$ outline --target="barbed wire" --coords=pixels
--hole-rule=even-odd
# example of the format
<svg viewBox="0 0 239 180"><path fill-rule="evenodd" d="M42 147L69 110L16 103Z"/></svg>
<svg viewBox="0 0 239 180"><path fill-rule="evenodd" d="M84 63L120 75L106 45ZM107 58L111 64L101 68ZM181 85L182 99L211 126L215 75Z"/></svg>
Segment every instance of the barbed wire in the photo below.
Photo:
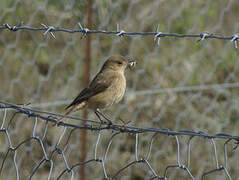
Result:
<svg viewBox="0 0 239 180"><path fill-rule="evenodd" d="M14 32L15 31L23 30L32 31L44 31L43 35L47 35L49 32L53 39L57 37L52 33L56 32L77 33L82 33L81 39L85 37L89 34L97 34L112 35L116 35L120 37L129 36L153 36L156 43L159 47L160 39L161 38L169 37L182 38L198 38L197 42L203 41L203 40L207 39L228 40L234 43L234 46L236 50L238 47L239 33L236 33L230 36L222 36L207 32L203 32L199 34L187 34L167 33L159 32L159 27L157 24L156 29L154 32L128 32L124 30L120 29L118 23L116 26L116 31L96 30L91 30L82 26L81 23L78 23L79 29L70 29L52 26L44 25L46 24L40 24L44 27L38 27L22 26L23 22L20 22L19 25L15 26L11 26L7 23L0 26L0 30L9 30Z"/></svg>
<svg viewBox="0 0 239 180"><path fill-rule="evenodd" d="M217 138L228 139L232 140L239 141L239 137L238 136L234 136L223 133L212 135L206 133L201 131L200 132L196 132L187 130L176 131L172 131L168 129L148 128L143 128L131 126L118 125L114 124L111 125L107 124L104 126L98 127L88 126L90 125L84 126L80 126L68 123L61 122L57 125L59 126L63 126L77 128L81 129L96 130L98 131L108 129L113 130L119 132L133 133L135 134L137 133L150 132L160 133L168 135L179 135L194 136L198 136L208 138ZM7 108L14 109L21 113L28 115L30 117L37 117L49 122L56 123L58 118L61 117L65 116L61 114L44 111L37 110L28 108L23 106L21 106L14 104L8 102L0 101L0 103L5 105L6 106L0 105L0 109ZM66 116L66 118L67 118L80 121L85 121L89 123L102 124L100 121L85 119L73 116ZM44 116L40 114L45 114L49 116Z"/></svg>
<svg viewBox="0 0 239 180"><path fill-rule="evenodd" d="M184 131L172 131L168 129L147 128L143 128L131 126L111 125L106 125L102 124L98 127L94 127L93 125L89 125L81 126L62 122L58 125L64 127L64 129L54 148L48 156L44 142L46 138L47 131L49 131L48 122L56 123L56 117L62 117L61 114L54 113L32 109L22 106L3 101L0 101L0 109L2 109L3 115L2 122L0 128L0 135L2 134L6 136L8 144L8 148L3 157L0 167L0 177L2 173L4 165L5 164L10 152L14 152L13 161L16 173L16 179L20 179L19 173L19 169L17 161L17 150L24 144L33 141L37 142L43 154L42 160L34 167L29 177L30 180L33 177L43 164L49 164L49 168L48 179L50 179L52 175L54 162L53 158L54 154L61 155L65 165L65 168L58 174L57 179L61 179L63 175L70 174L71 178L69 179L74 179L74 169L77 167L86 165L94 162L101 164L104 177L103 179L112 180L119 176L125 169L129 168L135 164L143 164L147 167L151 174L151 179L167 179L167 174L169 169L176 168L186 172L189 178L194 180L195 178L190 170L191 146L194 137L203 137L211 142L213 153L214 169L208 169L202 174L201 179L203 179L208 175L219 171L223 171L228 179L231 180L231 176L227 168L228 164L227 146L230 141L234 141L237 145L232 149L236 149L239 141L239 137L223 133L211 135L204 132ZM135 159L119 169L110 177L105 166L107 159L107 155L113 140L121 133L129 133L135 135L135 151L134 153ZM94 147L94 157L83 162L79 162L70 166L65 155L68 144L69 145L72 134L77 129L79 130L83 129L93 131L98 131L98 135ZM163 173L160 177L150 163L150 158L154 139L160 134L161 134L173 137L176 144L177 159L175 164L166 166ZM9 128L17 114L21 114L26 115L29 119L33 117L34 123L31 136L21 141L14 147L12 142ZM143 133L153 133L150 140L148 140L148 149L144 155L145 156L140 157L139 143L140 139L139 136ZM112 134L108 140L102 157L98 157L97 150L104 130L108 130L112 131ZM185 164L183 162L183 158L181 154L179 139L181 135L189 137L187 144L187 154ZM225 139L223 147L224 164L219 164L215 139ZM44 133L41 137L36 135L37 124L39 119L45 121L45 128ZM100 124L100 122L71 116L67 116L66 118L88 122L89 123ZM67 128L72 128L62 149L59 145L62 140ZM10 108L15 110L7 124L7 112Z"/></svg>

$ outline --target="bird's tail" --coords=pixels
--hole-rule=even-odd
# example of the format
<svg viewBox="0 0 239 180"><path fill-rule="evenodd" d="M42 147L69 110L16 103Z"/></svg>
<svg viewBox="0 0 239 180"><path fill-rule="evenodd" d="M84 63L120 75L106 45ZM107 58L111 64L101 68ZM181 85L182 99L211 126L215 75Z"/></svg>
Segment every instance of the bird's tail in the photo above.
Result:
<svg viewBox="0 0 239 180"><path fill-rule="evenodd" d="M61 121L68 115L72 112L74 111L74 107L71 108L61 117L57 119L57 122L60 122Z"/></svg>
<svg viewBox="0 0 239 180"><path fill-rule="evenodd" d="M73 106L72 108L71 108L61 117L57 119L56 120L55 124L52 126L54 126L64 119L64 118L72 112L73 112L74 108Z"/></svg>
<svg viewBox="0 0 239 180"><path fill-rule="evenodd" d="M74 105L71 107L69 109L64 115L56 120L56 124L55 125L61 121L68 115L71 113L83 108L83 106L84 108L87 103L85 101L79 104L75 105Z"/></svg>

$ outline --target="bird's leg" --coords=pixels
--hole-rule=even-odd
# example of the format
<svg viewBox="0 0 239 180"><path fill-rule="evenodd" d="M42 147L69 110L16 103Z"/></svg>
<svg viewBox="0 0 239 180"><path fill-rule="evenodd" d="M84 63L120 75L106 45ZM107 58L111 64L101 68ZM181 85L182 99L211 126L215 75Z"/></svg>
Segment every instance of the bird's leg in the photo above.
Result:
<svg viewBox="0 0 239 180"><path fill-rule="evenodd" d="M103 122L100 116L102 116L106 121L107 119L108 125L112 125L113 124L110 119L103 114L98 108L95 112L95 113L100 120L102 122Z"/></svg>
<svg viewBox="0 0 239 180"><path fill-rule="evenodd" d="M98 111L95 111L95 113L98 118L102 124L104 123L99 114L98 115Z"/></svg>

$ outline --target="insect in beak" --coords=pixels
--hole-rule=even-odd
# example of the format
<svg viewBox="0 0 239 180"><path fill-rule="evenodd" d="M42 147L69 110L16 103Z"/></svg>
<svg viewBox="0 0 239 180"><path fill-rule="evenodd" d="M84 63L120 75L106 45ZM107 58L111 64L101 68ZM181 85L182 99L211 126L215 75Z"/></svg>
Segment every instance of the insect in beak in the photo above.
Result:
<svg viewBox="0 0 239 180"><path fill-rule="evenodd" d="M133 60L129 60L128 65L130 69L132 69L136 66L137 62Z"/></svg>

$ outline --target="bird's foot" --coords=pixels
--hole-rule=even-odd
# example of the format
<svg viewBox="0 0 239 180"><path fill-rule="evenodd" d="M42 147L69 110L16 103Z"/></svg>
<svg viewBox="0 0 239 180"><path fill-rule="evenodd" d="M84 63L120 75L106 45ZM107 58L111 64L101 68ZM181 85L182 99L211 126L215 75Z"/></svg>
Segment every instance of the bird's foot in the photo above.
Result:
<svg viewBox="0 0 239 180"><path fill-rule="evenodd" d="M109 120L110 121L106 120L108 121L104 121L101 119L99 119L100 121L99 127L97 128L101 129L103 125L104 128L104 126L109 127L114 124Z"/></svg>
<svg viewBox="0 0 239 180"><path fill-rule="evenodd" d="M112 122L108 117L98 110L99 111L95 111L96 116L97 116L101 123L101 124L105 124L109 126L113 124ZM105 121L103 121L101 117L103 117L104 120L107 120Z"/></svg>
<svg viewBox="0 0 239 180"><path fill-rule="evenodd" d="M122 127L124 127L128 125L131 121L132 120L127 121L123 120L120 116L119 119L122 123L123 124Z"/></svg>
<svg viewBox="0 0 239 180"><path fill-rule="evenodd" d="M106 123L108 126L113 125L112 121L108 119L106 119L107 122Z"/></svg>
<svg viewBox="0 0 239 180"><path fill-rule="evenodd" d="M65 122L62 121L57 121L55 124L55 126L59 126L61 124Z"/></svg>
<svg viewBox="0 0 239 180"><path fill-rule="evenodd" d="M99 124L104 125L109 125L107 126L113 125L112 121L108 119L105 120L107 121L103 121L101 118L100 121L101 123Z"/></svg>
<svg viewBox="0 0 239 180"><path fill-rule="evenodd" d="M235 146L233 147L233 151L235 151L239 146L239 137L237 142L235 142Z"/></svg>

